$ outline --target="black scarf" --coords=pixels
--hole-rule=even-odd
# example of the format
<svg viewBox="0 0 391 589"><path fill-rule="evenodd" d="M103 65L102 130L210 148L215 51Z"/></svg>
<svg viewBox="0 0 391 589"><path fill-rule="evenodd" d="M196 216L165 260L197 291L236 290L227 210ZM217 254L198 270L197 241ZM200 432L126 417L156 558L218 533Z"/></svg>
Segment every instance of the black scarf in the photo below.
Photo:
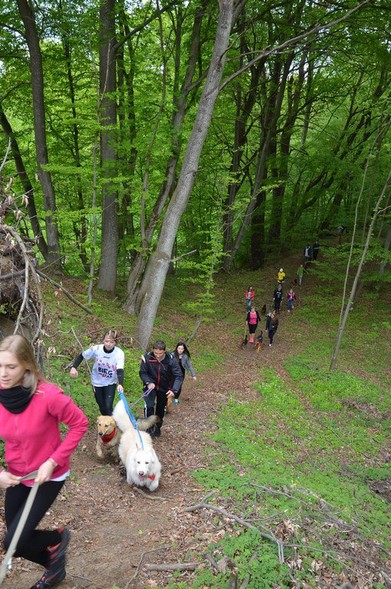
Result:
<svg viewBox="0 0 391 589"><path fill-rule="evenodd" d="M14 414L18 414L24 411L29 404L33 396L31 388L27 388L20 386L16 386L8 389L0 389L0 402L4 407L5 409Z"/></svg>

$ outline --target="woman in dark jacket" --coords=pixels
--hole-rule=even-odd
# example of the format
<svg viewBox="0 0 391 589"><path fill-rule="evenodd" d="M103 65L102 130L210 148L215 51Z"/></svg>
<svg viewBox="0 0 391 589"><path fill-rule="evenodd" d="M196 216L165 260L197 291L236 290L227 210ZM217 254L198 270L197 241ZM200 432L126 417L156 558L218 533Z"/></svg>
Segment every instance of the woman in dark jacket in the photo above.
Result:
<svg viewBox="0 0 391 589"><path fill-rule="evenodd" d="M196 374L190 359L190 353L185 343L181 341L177 343L177 344L173 354L178 363L183 375L183 381L187 370L190 373L193 380L196 380ZM183 383L180 388L175 394L174 403L178 405Z"/></svg>
<svg viewBox="0 0 391 589"><path fill-rule="evenodd" d="M268 314L266 321L266 329L268 333L269 341L269 347L271 347L273 343L274 336L278 328L279 321L278 319L275 311L273 311Z"/></svg>

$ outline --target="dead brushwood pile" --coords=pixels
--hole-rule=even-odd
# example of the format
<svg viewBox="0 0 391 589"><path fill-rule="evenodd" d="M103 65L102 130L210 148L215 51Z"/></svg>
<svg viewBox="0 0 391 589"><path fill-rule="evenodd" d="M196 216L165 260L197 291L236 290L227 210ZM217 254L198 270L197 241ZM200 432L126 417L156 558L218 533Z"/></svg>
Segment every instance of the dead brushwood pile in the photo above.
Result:
<svg viewBox="0 0 391 589"><path fill-rule="evenodd" d="M33 242L23 236L13 227L0 221L0 314L8 323L8 332L10 322L14 322L13 332L26 334L35 346L39 347L40 334L42 325L43 305L40 287L40 280L36 268L37 264L32 247ZM1 336L5 335L0 324Z"/></svg>

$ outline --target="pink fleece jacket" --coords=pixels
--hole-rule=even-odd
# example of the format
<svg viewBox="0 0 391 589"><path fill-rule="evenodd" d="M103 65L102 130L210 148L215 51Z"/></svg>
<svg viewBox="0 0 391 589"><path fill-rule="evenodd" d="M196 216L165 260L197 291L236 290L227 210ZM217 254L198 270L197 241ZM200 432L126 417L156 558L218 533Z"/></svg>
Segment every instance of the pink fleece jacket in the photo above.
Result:
<svg viewBox="0 0 391 589"><path fill-rule="evenodd" d="M84 414L75 404L72 399L64 394L62 390L52 383L40 381L35 394L26 409L18 414L11 413L0 403L0 436L5 442L5 457L10 473L19 476L23 476L39 468L43 462L51 458L58 464L53 473L53 478L59 477L68 471L70 466L70 457L88 428L88 419ZM69 428L62 440L59 423L63 423ZM27 485L32 481L26 481Z"/></svg>

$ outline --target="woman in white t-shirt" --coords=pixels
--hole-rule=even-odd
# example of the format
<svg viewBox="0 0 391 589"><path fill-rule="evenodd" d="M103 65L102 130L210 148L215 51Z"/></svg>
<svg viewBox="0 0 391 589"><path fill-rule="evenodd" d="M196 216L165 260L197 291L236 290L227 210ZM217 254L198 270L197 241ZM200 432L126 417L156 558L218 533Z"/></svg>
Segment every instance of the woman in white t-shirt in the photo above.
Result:
<svg viewBox="0 0 391 589"><path fill-rule="evenodd" d="M78 374L77 368L84 359L88 360L94 358L94 363L91 375L91 381L96 401L102 415L112 415L114 397L117 386L119 391L123 392L124 364L124 353L120 348L116 346L117 340L117 333L115 329L111 329L104 334L103 344L92 346L75 358L69 375L73 378L77 378Z"/></svg>

